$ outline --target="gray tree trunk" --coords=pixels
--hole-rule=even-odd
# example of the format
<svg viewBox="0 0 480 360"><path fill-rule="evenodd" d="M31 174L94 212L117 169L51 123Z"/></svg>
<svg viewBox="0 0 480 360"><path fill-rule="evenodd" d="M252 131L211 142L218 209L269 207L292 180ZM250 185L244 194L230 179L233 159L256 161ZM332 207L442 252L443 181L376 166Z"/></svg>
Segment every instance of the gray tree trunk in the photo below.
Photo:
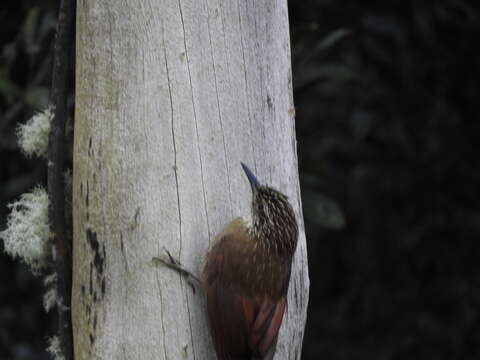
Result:
<svg viewBox="0 0 480 360"><path fill-rule="evenodd" d="M298 215L301 230L289 293L288 312L284 319L275 359L300 359L309 287L306 250L298 180L287 5L287 0L78 0L77 13L75 147L74 163L74 250L72 307L75 359L214 359L214 353L208 329L203 293L193 290L178 273L152 263L152 257L162 254L164 246L187 267L196 273L209 242L233 217L250 214L250 188L240 166L240 160L249 165L261 181L274 186L289 196Z"/></svg>

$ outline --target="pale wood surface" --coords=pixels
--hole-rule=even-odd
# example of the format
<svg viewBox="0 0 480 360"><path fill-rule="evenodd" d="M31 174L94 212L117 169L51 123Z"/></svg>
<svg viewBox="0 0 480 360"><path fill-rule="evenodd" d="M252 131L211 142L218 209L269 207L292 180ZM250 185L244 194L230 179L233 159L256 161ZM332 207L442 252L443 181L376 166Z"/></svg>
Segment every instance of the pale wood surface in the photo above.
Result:
<svg viewBox="0 0 480 360"><path fill-rule="evenodd" d="M200 292L193 293L191 287L175 272L152 264L152 257L161 254L164 246L187 267L198 273L204 251L217 232L234 217L249 214L251 197L249 185L240 166L240 160L249 165L261 181L276 187L289 196L298 215L300 235L289 294L288 312L283 323L275 359L299 359L306 317L309 285L305 239L299 192L292 90L287 0L140 0L118 1L77 0L76 95L74 175L74 257L72 309L73 315L75 359L214 359L206 318L204 298Z"/></svg>

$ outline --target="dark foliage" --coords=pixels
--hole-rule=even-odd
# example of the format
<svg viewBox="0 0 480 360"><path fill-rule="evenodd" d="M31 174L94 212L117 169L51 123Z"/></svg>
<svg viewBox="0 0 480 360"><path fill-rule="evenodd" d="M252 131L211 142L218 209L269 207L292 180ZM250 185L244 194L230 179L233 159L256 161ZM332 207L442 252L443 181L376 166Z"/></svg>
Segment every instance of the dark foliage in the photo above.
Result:
<svg viewBox="0 0 480 360"><path fill-rule="evenodd" d="M479 91L480 54L476 45L480 43L480 12L466 1L440 1L429 3L414 1L369 2L363 1L291 1L292 36L298 137L311 276L311 292L307 333L304 346L304 359L472 359L480 357L480 270L478 266L480 225L479 192L480 168L478 159L480 127L477 99Z"/></svg>
<svg viewBox="0 0 480 360"><path fill-rule="evenodd" d="M44 108L48 103L51 79L51 56L55 30L57 1L34 1L21 0L17 1L2 1L0 5L0 201L0 229L3 229L8 211L6 204L39 183L46 183L46 167L44 162L37 159L28 159L19 151L15 135L17 125L26 121L34 112ZM0 360L29 360L48 359L46 352L46 338L52 335L52 319L44 312L42 304L43 283L41 279L34 278L26 267L3 253L3 244L0 240L0 320Z"/></svg>
<svg viewBox="0 0 480 360"><path fill-rule="evenodd" d="M480 150L480 126L477 99L480 92L480 12L473 1L443 0L432 2L413 1L291 0L290 5L295 96L302 190L310 261L311 292L307 330L304 345L304 359L474 359L480 358L480 268L477 264L480 254L480 163L477 158ZM43 162L27 159L19 153L14 136L16 126L47 104L51 78L51 59L57 0L4 0L0 6L0 210L0 229L4 226L7 203L37 183L46 181ZM0 253L0 359L44 359L45 337L52 335L48 318L41 310L41 284L20 264Z"/></svg>

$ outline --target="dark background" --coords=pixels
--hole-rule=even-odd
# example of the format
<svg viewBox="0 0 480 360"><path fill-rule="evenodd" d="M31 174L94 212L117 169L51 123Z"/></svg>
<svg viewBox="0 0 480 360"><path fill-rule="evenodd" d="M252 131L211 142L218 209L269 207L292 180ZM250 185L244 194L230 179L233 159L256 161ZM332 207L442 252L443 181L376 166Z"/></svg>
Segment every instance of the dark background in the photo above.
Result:
<svg viewBox="0 0 480 360"><path fill-rule="evenodd" d="M452 0L416 1L299 0L290 2L290 11L296 120L303 201L309 252L311 292L303 359L480 359L480 210L478 204L480 197L480 121L477 103L480 99L480 12L473 1ZM0 7L0 228L4 228L8 203L46 177L44 162L25 158L19 151L14 135L16 126L47 105L51 78L51 54L58 0L2 0ZM20 263L0 253L0 359L45 359L46 337L52 334L51 320L42 310L42 284Z"/></svg>

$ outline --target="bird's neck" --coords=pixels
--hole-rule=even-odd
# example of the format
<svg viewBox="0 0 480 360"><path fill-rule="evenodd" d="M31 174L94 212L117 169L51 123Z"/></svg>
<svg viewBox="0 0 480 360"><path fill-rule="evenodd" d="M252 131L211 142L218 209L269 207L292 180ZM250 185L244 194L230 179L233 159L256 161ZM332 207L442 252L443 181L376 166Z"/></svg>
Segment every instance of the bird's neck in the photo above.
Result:
<svg viewBox="0 0 480 360"><path fill-rule="evenodd" d="M252 226L250 228L250 235L252 239L257 245L260 248L270 254L285 257L289 257L293 256L296 246L297 239L293 236L291 231L282 227L277 226L272 222L267 221L263 222L257 218L254 217Z"/></svg>

